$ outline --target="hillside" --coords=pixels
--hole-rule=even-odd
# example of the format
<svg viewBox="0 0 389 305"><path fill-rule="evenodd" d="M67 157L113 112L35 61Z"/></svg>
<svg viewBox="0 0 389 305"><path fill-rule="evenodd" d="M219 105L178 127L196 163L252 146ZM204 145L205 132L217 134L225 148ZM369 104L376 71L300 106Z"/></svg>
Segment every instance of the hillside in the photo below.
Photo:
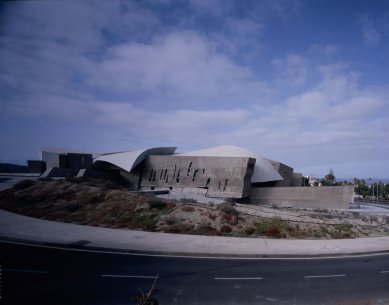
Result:
<svg viewBox="0 0 389 305"><path fill-rule="evenodd" d="M0 208L25 215L50 220L95 226L176 233L246 237L258 237L300 239L318 239L351 238L389 235L389 216L378 214L368 214L348 211L279 209L267 207L226 202L221 204L201 204L188 199L178 200L164 200L151 195L140 195L132 193L112 182L100 180L80 180L75 178L61 181L37 181L25 180L18 184L12 189L0 192Z"/></svg>

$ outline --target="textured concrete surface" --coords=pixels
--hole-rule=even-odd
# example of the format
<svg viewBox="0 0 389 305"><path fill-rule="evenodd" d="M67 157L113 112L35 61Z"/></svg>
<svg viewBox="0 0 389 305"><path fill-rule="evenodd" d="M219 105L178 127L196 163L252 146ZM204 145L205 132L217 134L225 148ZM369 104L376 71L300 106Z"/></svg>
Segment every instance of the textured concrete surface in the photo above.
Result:
<svg viewBox="0 0 389 305"><path fill-rule="evenodd" d="M332 186L330 187L253 187L251 190L250 197L252 202L260 204L265 204L274 205L282 207L313 208L328 209L348 209L351 202L353 202L353 194L354 186Z"/></svg>
<svg viewBox="0 0 389 305"><path fill-rule="evenodd" d="M168 254L198 256L230 256L253 257L293 257L353 255L370 253L389 252L389 237L337 240L283 240L252 238L218 237L157 233L85 226L41 220L20 215L0 210L0 239L23 241L44 244L91 249L103 249L116 251L139 252L158 254Z"/></svg>

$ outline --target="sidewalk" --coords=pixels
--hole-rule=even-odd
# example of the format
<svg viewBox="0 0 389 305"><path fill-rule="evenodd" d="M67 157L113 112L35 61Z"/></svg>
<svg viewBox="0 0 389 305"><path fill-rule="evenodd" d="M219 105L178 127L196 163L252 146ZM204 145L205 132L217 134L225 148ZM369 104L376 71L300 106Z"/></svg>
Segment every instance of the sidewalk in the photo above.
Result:
<svg viewBox="0 0 389 305"><path fill-rule="evenodd" d="M48 221L28 217L0 210L0 240L19 241L64 247L124 252L173 255L231 257L298 257L354 255L372 253L389 252L389 237L337 240L284 240L270 239L202 236L147 232L86 226Z"/></svg>

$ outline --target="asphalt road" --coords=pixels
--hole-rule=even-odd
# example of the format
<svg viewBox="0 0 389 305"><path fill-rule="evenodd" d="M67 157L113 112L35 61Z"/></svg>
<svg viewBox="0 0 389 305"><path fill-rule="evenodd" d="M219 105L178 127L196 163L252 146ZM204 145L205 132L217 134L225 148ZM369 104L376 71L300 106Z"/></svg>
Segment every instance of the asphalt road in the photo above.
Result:
<svg viewBox="0 0 389 305"><path fill-rule="evenodd" d="M157 276L157 291L155 295L160 304L308 304L356 304L360 305L389 304L389 255L328 259L215 259L148 256L80 251L69 249L59 249L22 245L0 242L1 284L1 295L0 304L134 304L130 298L139 293L139 290L147 291Z"/></svg>

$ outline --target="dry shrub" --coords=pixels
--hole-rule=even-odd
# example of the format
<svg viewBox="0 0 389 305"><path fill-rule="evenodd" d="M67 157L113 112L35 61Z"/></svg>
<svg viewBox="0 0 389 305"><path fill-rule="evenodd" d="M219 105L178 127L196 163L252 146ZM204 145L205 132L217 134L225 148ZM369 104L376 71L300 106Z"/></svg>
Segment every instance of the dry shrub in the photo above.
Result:
<svg viewBox="0 0 389 305"><path fill-rule="evenodd" d="M34 185L36 183L32 180L26 179L27 180L23 180L15 184L13 187L15 190L23 190L28 188Z"/></svg>
<svg viewBox="0 0 389 305"><path fill-rule="evenodd" d="M231 227L229 226L225 226L227 225L223 226L220 228L220 232L223 233L231 233L232 231Z"/></svg>
<svg viewBox="0 0 389 305"><path fill-rule="evenodd" d="M230 222L231 221L233 217L229 214L225 214L227 213L223 214L222 219L227 222Z"/></svg>
<svg viewBox="0 0 389 305"><path fill-rule="evenodd" d="M196 209L190 206L184 206L180 208L182 209L181 210L185 212L194 212L195 210Z"/></svg>
<svg viewBox="0 0 389 305"><path fill-rule="evenodd" d="M105 197L105 193L101 193L91 192L86 191L84 192L79 193L81 194L77 194L76 201L80 204L82 205L93 204L99 203L104 201Z"/></svg>
<svg viewBox="0 0 389 305"><path fill-rule="evenodd" d="M176 204L172 202L167 202L166 204L166 208L171 209L172 209L176 207Z"/></svg>
<svg viewBox="0 0 389 305"><path fill-rule="evenodd" d="M257 231L260 235L265 235L272 238L279 238L284 237L284 234L282 234L285 229L285 224L283 220L278 217L274 217L270 219L265 219L259 222L256 222L255 224Z"/></svg>
<svg viewBox="0 0 389 305"><path fill-rule="evenodd" d="M246 227L244 233L245 231L245 234L249 235L253 235L255 232L255 228L253 227Z"/></svg>
<svg viewBox="0 0 389 305"><path fill-rule="evenodd" d="M222 222L225 222L231 225L236 225L238 221L238 217L235 215L233 215L226 213L224 214L223 214L222 218Z"/></svg>
<svg viewBox="0 0 389 305"><path fill-rule="evenodd" d="M164 232L169 233L177 233L190 234L193 232L194 228L194 226L189 224L175 224L177 225L170 226L166 228L164 228Z"/></svg>
<svg viewBox="0 0 389 305"><path fill-rule="evenodd" d="M176 224L178 221L177 217L173 215L169 215L166 219L165 221L167 225L170 225L168 226Z"/></svg>
<svg viewBox="0 0 389 305"><path fill-rule="evenodd" d="M220 235L221 233L216 229L211 226L205 222L201 222L193 232L193 234L202 235L210 235L208 236Z"/></svg>
<svg viewBox="0 0 389 305"><path fill-rule="evenodd" d="M219 210L227 214L233 215L234 216L238 216L239 214L239 212L235 209L233 204L228 202L226 202L221 204L216 208Z"/></svg>
<svg viewBox="0 0 389 305"><path fill-rule="evenodd" d="M165 208L167 207L167 203L164 201L160 199L156 198L151 198L153 199L149 200L148 205L150 209L156 209L160 210Z"/></svg>

